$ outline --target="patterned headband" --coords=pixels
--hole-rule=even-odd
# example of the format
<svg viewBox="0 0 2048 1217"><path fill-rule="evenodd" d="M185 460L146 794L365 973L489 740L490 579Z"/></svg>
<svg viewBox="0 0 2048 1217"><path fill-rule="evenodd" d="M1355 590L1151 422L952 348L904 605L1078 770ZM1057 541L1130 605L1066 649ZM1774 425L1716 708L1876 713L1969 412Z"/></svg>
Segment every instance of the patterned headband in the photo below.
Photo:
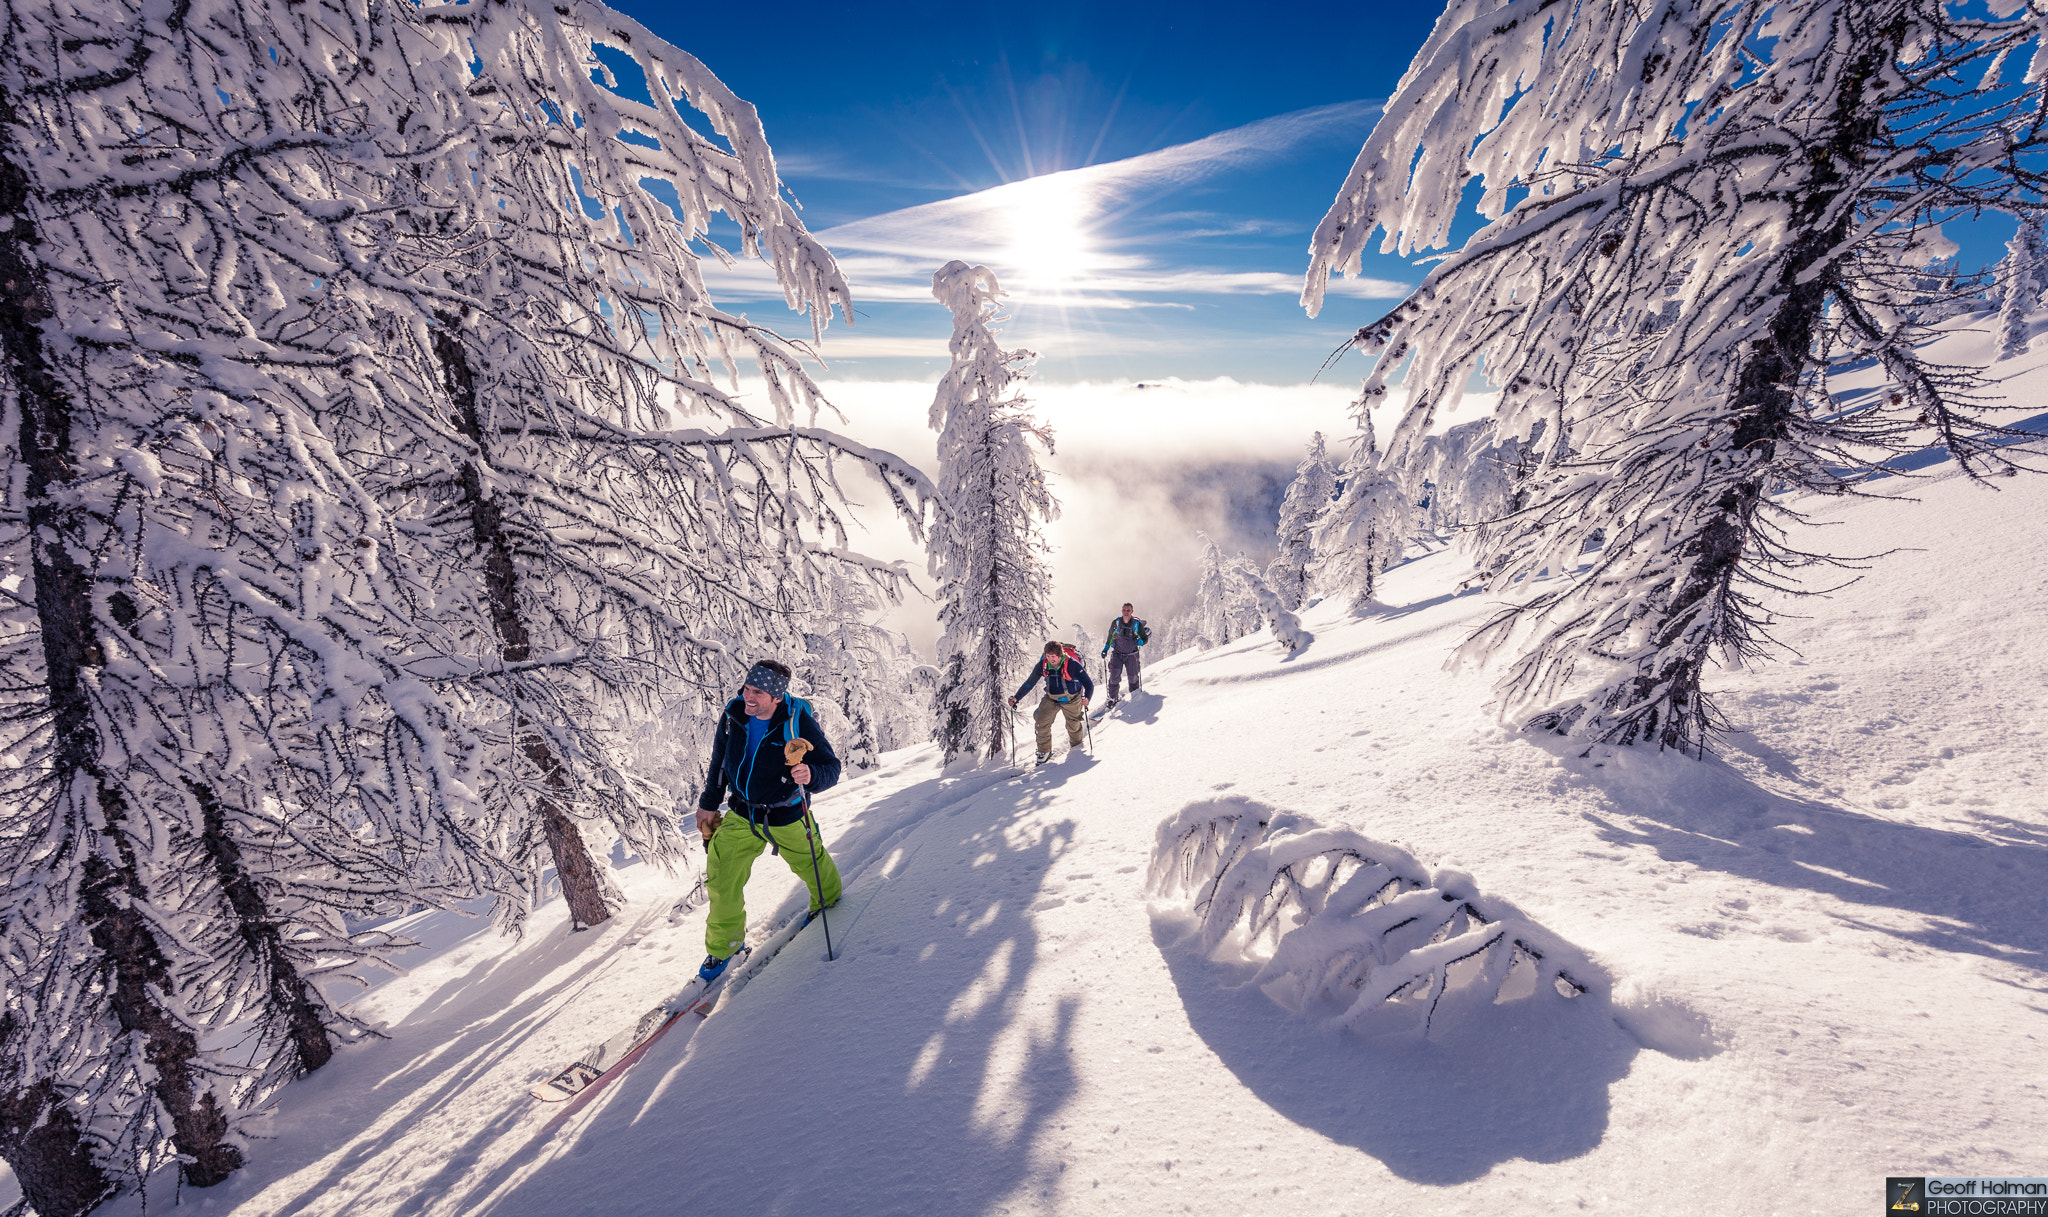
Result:
<svg viewBox="0 0 2048 1217"><path fill-rule="evenodd" d="M785 696L788 688L788 678L764 664L758 663L749 669L743 684L757 688L779 699Z"/></svg>

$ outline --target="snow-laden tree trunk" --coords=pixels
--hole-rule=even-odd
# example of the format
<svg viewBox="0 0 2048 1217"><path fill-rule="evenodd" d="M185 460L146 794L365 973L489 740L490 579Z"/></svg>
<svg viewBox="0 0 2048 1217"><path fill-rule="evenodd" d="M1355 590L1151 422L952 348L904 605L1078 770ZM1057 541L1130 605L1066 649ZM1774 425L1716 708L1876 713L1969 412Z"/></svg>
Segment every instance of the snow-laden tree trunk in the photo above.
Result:
<svg viewBox="0 0 2048 1217"><path fill-rule="evenodd" d="M482 571L486 602L504 663L523 664L531 657L532 647L520 604L518 572L501 510L487 486L482 462L492 449L479 416L475 379L461 344L445 331L436 331L434 342L459 430L475 445L478 458L465 464L457 482ZM580 831L561 805L569 785L555 754L546 741L515 712L511 729L525 758L538 770L554 797L542 796L535 802L546 841L573 925L583 927L597 925L610 918L606 887Z"/></svg>
<svg viewBox="0 0 2048 1217"><path fill-rule="evenodd" d="M248 955L255 963L269 1008L276 1012L285 1029L283 1058L271 1067L293 1076L319 1069L330 1061L336 1049L327 1027L335 1017L318 991L301 975L285 940L295 929L274 910L274 902L248 866L223 804L210 788L194 783L191 790L202 810L201 842L222 892L234 915L234 926Z"/></svg>
<svg viewBox="0 0 2048 1217"><path fill-rule="evenodd" d="M937 736L947 761L977 751L990 760L1006 754L1012 736L1006 700L1013 679L1019 679L1050 628L1051 583L1041 528L1058 513L1037 454L1052 449L1052 434L1033 420L1020 390L1032 352L999 348L992 328L1003 292L990 270L953 260L933 275L933 294L953 312L952 363L936 391L929 422L938 432L940 518L930 547L929 570L938 583L941 685L934 704Z"/></svg>
<svg viewBox="0 0 2048 1217"><path fill-rule="evenodd" d="M81 970L94 976L120 1029L138 1043L151 1076L150 1097L167 1118L186 1182L202 1187L218 1184L242 1164L241 1149L228 1141L228 1118L203 1069L195 1029L166 999L175 989L161 930L146 914L152 894L135 853L130 799L108 770L104 732L93 701L108 659L95 609L95 572L88 567L103 531L76 483L102 438L91 424L76 417L76 395L54 369L44 325L55 317L50 282L39 249L44 237L31 201L35 193L14 140L21 126L11 96L0 95L0 213L11 222L0 236L0 354L19 418L17 453L25 476L25 531L30 549L51 742L44 788L49 830L72 861L64 870L14 876L14 881L68 886L96 957ZM61 1141L61 1120L42 1138L9 1137L14 1146L40 1155L23 1173L54 1189L56 1206L103 1186L104 1179L79 1171L84 1156ZM36 1108L30 1094L53 1099L60 1093L32 1072L9 1106Z"/></svg>
<svg viewBox="0 0 2048 1217"><path fill-rule="evenodd" d="M91 579L66 544L65 509L55 497L71 478L70 396L48 365L42 325L52 315L48 287L36 250L41 238L30 205L31 187L14 146L17 123L11 98L0 92L0 240L0 355L19 430L14 452L28 476L24 535L32 555L36 613L46 670L63 678L50 680L49 701L58 748L45 797L66 821L59 830L59 848L74 856L92 847L83 815L86 801L97 796L90 768L97 764L97 739L78 683L97 655L90 613ZM49 1217L83 1214L112 1189L84 1143L77 1111L23 1043L30 1016L9 1008L0 1018L0 1152L20 1180L28 1203ZM72 884L84 879L80 865L62 876ZM55 877L47 874L27 877L33 883Z"/></svg>
<svg viewBox="0 0 2048 1217"><path fill-rule="evenodd" d="M1895 10L1869 25L1845 21L1844 32L1862 34L1841 76L1830 119L1807 153L1805 181L1790 196L1790 225L1798 235L1782 259L1772 294L1779 298L1765 335L1746 349L1722 421L1702 446L1715 454L1690 492L1705 509L1692 516L1675 545L1676 569L1668 581L1645 588L1632 630L1644 638L1633 676L1596 696L1537 717L1535 724L1566 734L1579 727L1603 742L1627 744L1643 741L1698 754L1721 723L1702 691L1702 678L1714 651L1739 657L1758 653L1758 608L1740 585L1745 561L1766 553L1776 538L1759 526L1758 510L1776 477L1778 446L1793 441L1801 412L1801 385L1826 357L1817 340L1831 296L1840 280L1833 256L1857 222L1855 209L1838 205L1849 184L1845 170L1870 159L1883 122L1882 76L1898 57L1908 28L1903 13Z"/></svg>
<svg viewBox="0 0 2048 1217"><path fill-rule="evenodd" d="M113 1183L90 1154L75 1104L69 1103L51 1078L26 1076L13 1047L22 1038L21 1015L11 1010L0 1013L0 1152L19 1182L26 1204L41 1217L82 1217L113 1191Z"/></svg>

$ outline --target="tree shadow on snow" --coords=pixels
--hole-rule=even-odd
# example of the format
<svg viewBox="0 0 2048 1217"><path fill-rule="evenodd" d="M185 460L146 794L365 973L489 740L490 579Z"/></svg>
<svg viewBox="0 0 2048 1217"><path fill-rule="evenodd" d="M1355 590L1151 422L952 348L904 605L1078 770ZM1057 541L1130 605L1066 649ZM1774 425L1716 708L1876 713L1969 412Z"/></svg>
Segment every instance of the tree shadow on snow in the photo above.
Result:
<svg viewBox="0 0 2048 1217"><path fill-rule="evenodd" d="M489 1146L512 1131L531 1109L523 1081L506 1078L505 1063L531 1035L562 1016L600 971L616 941L637 937L665 913L652 907L628 911L595 932L572 933L566 924L529 933L527 941L478 972L453 978L426 998L395 1027L392 1042L376 1041L344 1052L330 1068L292 1084L280 1104L291 1124L318 1121L320 1134L286 1136L265 1151L262 1172L229 1185L261 1190L266 1179L281 1180L308 1172L287 1194L266 1194L264 1211L284 1217L318 1205L324 1210L351 1207L349 1200L409 1191L413 1198L395 1211L415 1213L438 1197L438 1188L420 1186L407 1146L452 1098L478 1085L501 1087L509 1093L500 1113L480 1126L463 1126L431 1147L436 1160L445 1163L436 1176L454 1180ZM565 973L546 987L531 988L532 976L567 966Z"/></svg>
<svg viewBox="0 0 2048 1217"><path fill-rule="evenodd" d="M1271 1108L1294 1123L1373 1156L1402 1179L1444 1187L1479 1179L1500 1163L1516 1159L1555 1164L1584 1154L1600 1145L1610 1120L1609 1086L1626 1075L1640 1046L1610 1018L1589 1018L1566 1004L1525 1002L1498 1008L1499 1017L1470 1020L1442 1034L1371 1039L1310 1026L1243 981L1248 968L1212 962L1178 944L1183 928L1171 918L1160 918L1153 932L1183 1001L1190 1024L1231 1073Z"/></svg>
<svg viewBox="0 0 2048 1217"><path fill-rule="evenodd" d="M546 1160L511 1187L518 1163L471 1187L460 1210L501 1215L728 1213L914 1214L983 1212L1052 1184L1033 1150L1077 1086L1071 1041L1078 1003L1027 1001L1024 985L1046 949L1029 908L1041 900L1046 870L1072 846L1074 824L1035 821L1061 785L1090 762L1078 756L1022 774L976 771L907 788L870 805L840 835L849 876L888 864L890 877L859 902L863 879L853 879L845 906L861 905L856 919L834 927L838 959L824 961L822 936L807 930L681 1043L658 1041L640 1063L614 1080L582 1120L535 1153Z"/></svg>
<svg viewBox="0 0 2048 1217"><path fill-rule="evenodd" d="M2038 826L2010 822L2003 840L1895 821L1843 808L1807 795L1769 789L1723 762L1626 749L1604 749L1585 759L1569 741L1530 737L1559 756L1564 768L1607 800L1613 814L1586 813L1605 840L1619 846L1651 846L1661 857L1779 887L1826 893L1852 905L1911 914L1910 923L1888 915L1884 925L1837 913L1842 922L1943 951L1978 954L2048 972L2048 847ZM1742 927L1739 917L1695 930L1714 937ZM2013 840L2022 827L2033 839Z"/></svg>
<svg viewBox="0 0 2048 1217"><path fill-rule="evenodd" d="M1444 1186L1471 1182L1509 1159L1558 1163L1598 1147L1609 1125L1609 1086L1625 1075L1643 1043L1662 1042L1694 1057L1712 1054L1702 1026L1685 1035L1680 1011L1636 1011L1637 1037L1622 1028L1604 969L1506 901L1480 893L1472 876L1450 869L1433 872L1399 847L1239 796L1195 801L1161 825L1150 874L1154 939L1178 989L1191 1027L1244 1085L1284 1118L1377 1158L1403 1179Z"/></svg>

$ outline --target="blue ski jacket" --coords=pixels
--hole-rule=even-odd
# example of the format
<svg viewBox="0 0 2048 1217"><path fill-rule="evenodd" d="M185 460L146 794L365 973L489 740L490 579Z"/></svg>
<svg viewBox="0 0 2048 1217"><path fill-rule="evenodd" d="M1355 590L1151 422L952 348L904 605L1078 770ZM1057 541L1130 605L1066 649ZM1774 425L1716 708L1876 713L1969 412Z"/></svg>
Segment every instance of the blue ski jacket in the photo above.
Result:
<svg viewBox="0 0 2048 1217"><path fill-rule="evenodd" d="M811 794L821 793L835 784L843 767L806 700L785 696L770 718L768 731L753 756L747 755L747 716L742 699L734 698L720 715L705 785L697 807L714 812L730 793L732 809L752 820L778 827L802 819L800 793L784 760L783 743L798 736L812 743L812 751L803 759L812 769Z"/></svg>
<svg viewBox="0 0 2048 1217"><path fill-rule="evenodd" d="M1057 700L1066 701L1077 695L1086 698L1093 698L1093 684L1084 667L1074 663L1061 656L1056 665L1043 662L1034 665L1031 674L1015 694L1016 700L1022 700L1043 675L1045 682L1045 693Z"/></svg>

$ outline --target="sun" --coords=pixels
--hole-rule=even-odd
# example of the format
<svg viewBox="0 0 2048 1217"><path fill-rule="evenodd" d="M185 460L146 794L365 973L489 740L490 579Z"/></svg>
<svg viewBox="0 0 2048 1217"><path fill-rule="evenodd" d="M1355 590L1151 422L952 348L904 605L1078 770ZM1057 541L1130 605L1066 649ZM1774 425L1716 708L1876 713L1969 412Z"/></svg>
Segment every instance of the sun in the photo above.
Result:
<svg viewBox="0 0 2048 1217"><path fill-rule="evenodd" d="M1020 279L1043 286L1059 287L1083 275L1095 260L1088 227L1096 209L1083 179L1073 173L1054 173L1004 187L1004 218L1010 239L1003 256Z"/></svg>

